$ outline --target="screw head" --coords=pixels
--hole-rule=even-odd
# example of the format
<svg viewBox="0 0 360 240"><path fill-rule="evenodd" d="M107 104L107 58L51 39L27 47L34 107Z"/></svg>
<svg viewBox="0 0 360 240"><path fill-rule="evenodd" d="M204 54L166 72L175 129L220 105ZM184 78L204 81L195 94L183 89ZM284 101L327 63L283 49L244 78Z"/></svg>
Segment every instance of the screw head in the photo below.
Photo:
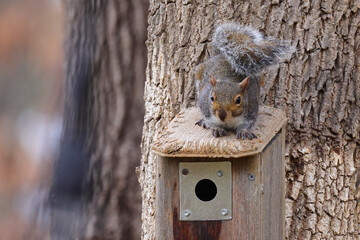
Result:
<svg viewBox="0 0 360 240"><path fill-rule="evenodd" d="M229 213L229 211L225 208L221 210L221 214L224 216L228 215Z"/></svg>
<svg viewBox="0 0 360 240"><path fill-rule="evenodd" d="M184 175L188 175L189 171L187 168L183 168L185 169L182 169L182 174Z"/></svg>
<svg viewBox="0 0 360 240"><path fill-rule="evenodd" d="M255 175L252 173L251 172L248 176L248 178L250 181L254 181L255 179Z"/></svg>
<svg viewBox="0 0 360 240"><path fill-rule="evenodd" d="M218 178L219 177L222 177L223 175L223 171L219 170L217 173Z"/></svg>
<svg viewBox="0 0 360 240"><path fill-rule="evenodd" d="M191 215L191 211L187 209L186 210L185 209L183 213L185 217L189 217Z"/></svg>

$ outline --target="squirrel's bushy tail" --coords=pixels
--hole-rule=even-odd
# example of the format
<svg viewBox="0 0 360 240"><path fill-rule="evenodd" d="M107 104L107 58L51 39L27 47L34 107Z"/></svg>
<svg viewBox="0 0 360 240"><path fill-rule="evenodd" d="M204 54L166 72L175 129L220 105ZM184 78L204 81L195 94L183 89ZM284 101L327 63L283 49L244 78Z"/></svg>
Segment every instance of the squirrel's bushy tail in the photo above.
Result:
<svg viewBox="0 0 360 240"><path fill-rule="evenodd" d="M215 31L212 43L213 43L213 47L216 54L220 53L224 54L226 58L236 72L246 75L255 75L260 73L264 68L278 63L286 59L290 58L295 49L290 43L290 41L275 39L271 37L265 37L257 30L247 26L242 26L235 23L226 23L219 26Z"/></svg>

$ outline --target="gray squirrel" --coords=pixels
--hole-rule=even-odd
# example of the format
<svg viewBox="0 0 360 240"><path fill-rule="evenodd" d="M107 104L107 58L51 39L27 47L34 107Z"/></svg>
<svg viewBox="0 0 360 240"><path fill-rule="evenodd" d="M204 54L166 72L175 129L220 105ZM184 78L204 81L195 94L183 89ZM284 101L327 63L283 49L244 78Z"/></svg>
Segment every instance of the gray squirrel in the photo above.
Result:
<svg viewBox="0 0 360 240"><path fill-rule="evenodd" d="M217 27L212 40L213 52L212 56L206 61L197 66L195 70L195 78L197 81L197 88L198 104L204 117L195 124L211 130L214 137L219 137L228 135L229 131L235 132L238 139L253 139L257 136L250 130L255 122L258 114L260 93L260 80L259 75L264 68L277 64L286 59L290 58L295 49L288 41L275 39L271 37L264 37L259 31L248 26L243 26L236 23L226 23Z"/></svg>

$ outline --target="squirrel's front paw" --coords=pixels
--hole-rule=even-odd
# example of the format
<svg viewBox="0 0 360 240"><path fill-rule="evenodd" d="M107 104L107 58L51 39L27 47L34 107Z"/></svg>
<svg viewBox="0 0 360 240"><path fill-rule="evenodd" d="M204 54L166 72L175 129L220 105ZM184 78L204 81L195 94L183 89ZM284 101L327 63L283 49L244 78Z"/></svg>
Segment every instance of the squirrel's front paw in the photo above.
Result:
<svg viewBox="0 0 360 240"><path fill-rule="evenodd" d="M253 133L249 131L243 130L238 130L237 129L236 134L237 139L241 139L243 140L247 139L251 140L257 138L257 136Z"/></svg>
<svg viewBox="0 0 360 240"><path fill-rule="evenodd" d="M200 120L195 123L195 125L201 126L206 129L209 129L210 127L208 123L204 120L204 118Z"/></svg>
<svg viewBox="0 0 360 240"><path fill-rule="evenodd" d="M212 133L214 137L219 137L226 136L228 132L224 129L220 128L214 128L213 130L212 128Z"/></svg>

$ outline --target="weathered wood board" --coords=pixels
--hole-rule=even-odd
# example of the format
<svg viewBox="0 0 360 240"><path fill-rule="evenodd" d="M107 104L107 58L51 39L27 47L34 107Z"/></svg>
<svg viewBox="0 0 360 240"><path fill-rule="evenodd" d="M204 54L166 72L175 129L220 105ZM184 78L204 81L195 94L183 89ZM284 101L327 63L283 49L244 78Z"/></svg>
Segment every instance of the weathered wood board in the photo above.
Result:
<svg viewBox="0 0 360 240"><path fill-rule="evenodd" d="M257 135L258 139L248 140L242 140L236 139L235 133L228 136L217 138L213 137L211 130L200 127L194 124L202 117L198 108L192 108L186 109L179 113L171 122L164 131L158 133L153 144L152 148L155 153L160 156L177 157L189 157L236 158L254 155L261 152L267 144L276 134L282 127L286 121L286 116L281 110L265 106L261 106L259 110L259 116L253 128L253 132Z"/></svg>
<svg viewBox="0 0 360 240"><path fill-rule="evenodd" d="M153 146L153 151L160 156L157 166L156 207L156 239L167 240L189 239L193 240L202 239L206 240L229 239L273 240L284 239L284 198L285 188L284 159L285 137L283 126L287 119L282 111L269 107L261 106L258 119L253 129L258 138L253 140L238 140L234 135L218 138L213 137L211 131L195 125L202 116L197 108L186 109L176 116L166 129L158 135ZM232 219L224 221L180 221L179 178L179 162L211 162L214 161L230 161L232 168ZM253 175L255 179L249 179L249 174Z"/></svg>
<svg viewBox="0 0 360 240"><path fill-rule="evenodd" d="M240 162L238 158L183 158L159 157L158 160L156 194L156 240L210 240L227 239L239 240L243 239L254 240L279 240L284 239L284 199L285 187L284 164L284 132L282 129L263 150L262 152L253 156L242 157ZM225 221L179 221L179 162L195 162L223 161L230 161L232 165L232 189L233 219ZM248 179L251 172L255 178L252 180Z"/></svg>

